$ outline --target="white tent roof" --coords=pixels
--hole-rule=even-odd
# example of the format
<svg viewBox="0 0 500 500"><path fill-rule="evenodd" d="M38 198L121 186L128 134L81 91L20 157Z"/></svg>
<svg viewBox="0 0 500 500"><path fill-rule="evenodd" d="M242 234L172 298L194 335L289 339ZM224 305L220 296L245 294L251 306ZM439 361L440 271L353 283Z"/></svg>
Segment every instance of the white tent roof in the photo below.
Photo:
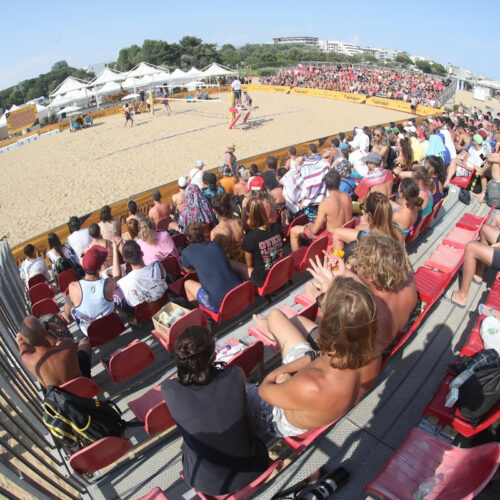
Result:
<svg viewBox="0 0 500 500"><path fill-rule="evenodd" d="M133 77L137 78L142 76L154 74L163 71L162 69L144 62L140 62L137 66L127 73L127 77Z"/></svg>
<svg viewBox="0 0 500 500"><path fill-rule="evenodd" d="M67 93L63 96L59 94L49 105L51 108L58 107L68 104L75 101L81 101L89 98L93 94L85 89L75 90Z"/></svg>
<svg viewBox="0 0 500 500"><path fill-rule="evenodd" d="M81 89L87 87L88 82L69 76L50 94L50 97L54 97L58 95L62 95L72 91Z"/></svg>
<svg viewBox="0 0 500 500"><path fill-rule="evenodd" d="M20 108L20 106L18 106L14 104L13 104L11 108L8 110L9 112Z"/></svg>
<svg viewBox="0 0 500 500"><path fill-rule="evenodd" d="M141 79L137 78L129 77L123 82L122 83L122 87L128 89L132 89L136 87L140 87L142 84Z"/></svg>
<svg viewBox="0 0 500 500"><path fill-rule="evenodd" d="M161 72L145 76L139 80L138 79L138 84L145 86L147 85L164 83L165 82L169 82L171 79L171 74L166 71L161 71Z"/></svg>
<svg viewBox="0 0 500 500"><path fill-rule="evenodd" d="M199 70L193 66L186 74L189 75L189 76L197 79L203 76L203 73Z"/></svg>
<svg viewBox="0 0 500 500"><path fill-rule="evenodd" d="M94 80L91 81L91 85L94 86L101 85L105 84L109 82L113 82L123 80L126 78L126 74L123 74L106 67L96 76Z"/></svg>
<svg viewBox="0 0 500 500"><path fill-rule="evenodd" d="M101 88L93 92L95 95L99 95L112 94L119 93L121 89L121 85L118 83L111 81L106 82Z"/></svg>
<svg viewBox="0 0 500 500"><path fill-rule="evenodd" d="M220 65L214 62L203 70L203 77L227 76L236 76L238 73L235 71Z"/></svg>

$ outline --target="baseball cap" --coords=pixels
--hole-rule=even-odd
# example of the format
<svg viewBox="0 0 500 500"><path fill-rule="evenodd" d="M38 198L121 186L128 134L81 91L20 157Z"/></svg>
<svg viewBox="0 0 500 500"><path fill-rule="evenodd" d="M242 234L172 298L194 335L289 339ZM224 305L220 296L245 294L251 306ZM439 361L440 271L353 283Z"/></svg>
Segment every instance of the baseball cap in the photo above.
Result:
<svg viewBox="0 0 500 500"><path fill-rule="evenodd" d="M69 220L68 225L72 230L76 230L80 227L80 223L79 218L75 216L71 216Z"/></svg>
<svg viewBox="0 0 500 500"><path fill-rule="evenodd" d="M369 153L368 154L368 155L361 159L365 162L368 162L378 164L380 164L382 160L382 158L380 154L377 152L373 151Z"/></svg>
<svg viewBox="0 0 500 500"><path fill-rule="evenodd" d="M482 129L481 129L477 131L477 134L481 136L483 140L483 141L487 139L488 134L486 130Z"/></svg>
<svg viewBox="0 0 500 500"><path fill-rule="evenodd" d="M201 169L205 164L204 163L202 160L198 160L196 163L196 166Z"/></svg>
<svg viewBox="0 0 500 500"><path fill-rule="evenodd" d="M178 178L178 184L180 188L184 188L188 186L187 178L183 176Z"/></svg>
<svg viewBox="0 0 500 500"><path fill-rule="evenodd" d="M247 184L248 189L251 190L261 190L265 187L265 182L263 178L259 176L254 176L249 179L249 180Z"/></svg>
<svg viewBox="0 0 500 500"><path fill-rule="evenodd" d="M92 247L83 255L82 262L82 266L85 271L92 273L98 272L105 261L108 255L107 250L101 246L97 245Z"/></svg>
<svg viewBox="0 0 500 500"><path fill-rule="evenodd" d="M473 141L480 145L483 143L483 139L481 135L477 134L476 133L473 137Z"/></svg>

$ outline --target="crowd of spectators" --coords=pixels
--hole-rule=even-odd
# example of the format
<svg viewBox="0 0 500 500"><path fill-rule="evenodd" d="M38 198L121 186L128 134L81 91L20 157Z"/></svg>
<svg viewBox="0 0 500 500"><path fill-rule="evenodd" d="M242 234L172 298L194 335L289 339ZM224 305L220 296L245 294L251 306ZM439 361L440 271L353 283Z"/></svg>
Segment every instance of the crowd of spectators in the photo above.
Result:
<svg viewBox="0 0 500 500"><path fill-rule="evenodd" d="M439 101L439 95L446 89L448 82L444 79L426 75L419 72L401 72L393 69L379 68L371 68L347 65L327 66L300 65L295 68L284 71L276 76L261 78L261 83L268 85L274 85L294 87L301 87L361 94L371 97L376 96L408 102L415 106L419 104L438 108L442 105Z"/></svg>

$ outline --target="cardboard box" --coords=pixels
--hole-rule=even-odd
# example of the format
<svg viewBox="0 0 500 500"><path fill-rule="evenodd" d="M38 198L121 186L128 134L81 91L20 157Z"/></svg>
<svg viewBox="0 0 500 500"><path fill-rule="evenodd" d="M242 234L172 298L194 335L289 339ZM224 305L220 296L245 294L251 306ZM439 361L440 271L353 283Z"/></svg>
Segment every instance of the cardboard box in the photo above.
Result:
<svg viewBox="0 0 500 500"><path fill-rule="evenodd" d="M159 321L160 314L163 312L170 314L176 310L180 310L184 311L184 314L188 314L189 310L178 305L172 302L169 302L164 306L154 315L152 319L154 327L154 329L160 333L165 335L169 335L170 327L166 327L161 323Z"/></svg>

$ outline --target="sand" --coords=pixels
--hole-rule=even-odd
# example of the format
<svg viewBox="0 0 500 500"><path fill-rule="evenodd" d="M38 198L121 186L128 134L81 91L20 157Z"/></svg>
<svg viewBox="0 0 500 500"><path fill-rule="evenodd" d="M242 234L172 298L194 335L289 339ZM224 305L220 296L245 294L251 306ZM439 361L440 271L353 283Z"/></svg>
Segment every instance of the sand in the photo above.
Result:
<svg viewBox="0 0 500 500"><path fill-rule="evenodd" d="M167 116L161 105L156 106L157 112L153 118L147 114L136 115L133 128L123 128L124 119L122 115L111 116L95 122L92 128L72 133L66 131L0 155L0 170L2 178L0 186L0 235L7 236L11 247L67 221L70 215L82 215L119 200L186 175L198 159L202 159L209 168L221 165L226 143L235 142L237 158L244 158L275 149L313 139L358 126L371 125L410 117L406 113L363 105L306 96L253 93L254 105L258 107L251 116L249 129L228 130L229 94L222 94L222 103L202 103L170 102L174 116Z"/></svg>

